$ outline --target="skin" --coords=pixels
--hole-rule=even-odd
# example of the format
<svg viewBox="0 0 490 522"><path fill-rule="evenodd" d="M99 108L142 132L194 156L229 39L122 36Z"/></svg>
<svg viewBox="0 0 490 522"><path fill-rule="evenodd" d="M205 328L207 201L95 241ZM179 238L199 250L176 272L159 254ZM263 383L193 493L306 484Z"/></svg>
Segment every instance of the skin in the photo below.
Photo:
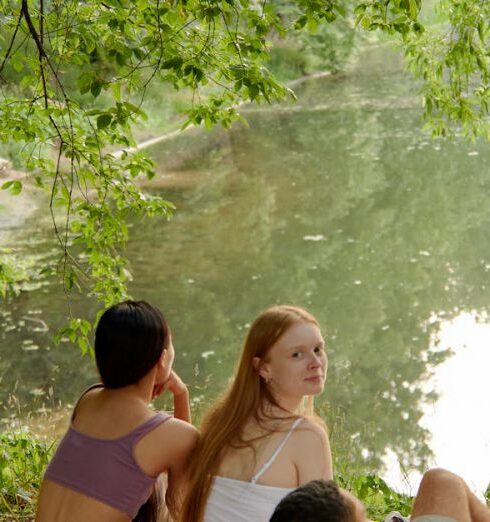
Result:
<svg viewBox="0 0 490 522"><path fill-rule="evenodd" d="M172 368L175 357L175 351L173 345L172 339L170 339L169 347L163 352L161 361L159 361L158 370L160 374L156 376L155 382L152 393L151 400L153 400L165 392L169 392L173 395L174 401L174 417L185 421L191 424L191 415L188 389L184 383Z"/></svg>
<svg viewBox="0 0 490 522"><path fill-rule="evenodd" d="M339 488L340 492L346 503L351 506L352 517L352 522L373 522L367 518L366 511L364 505L353 495L349 491Z"/></svg>
<svg viewBox="0 0 490 522"><path fill-rule="evenodd" d="M268 384L272 393L280 405L287 410L293 412L298 411L305 396L316 395L322 392L325 384L328 362L325 350L325 344L318 326L312 323L304 321L298 321L289 328L270 349L264 359L254 358L254 364L260 375Z"/></svg>
<svg viewBox="0 0 490 522"><path fill-rule="evenodd" d="M136 461L143 471L150 476L157 476L162 472L167 473L168 485L166 500L169 510L175 514L178 510L180 497L179 492L188 456L197 442L198 432L190 423L190 413L187 387L172 369L174 351L172 342L155 366L139 381L132 385L117 389L95 389L84 395L78 406L72 423L74 428L81 432L100 439L114 439L124 435L154 416L154 411L147 405L161 393L167 392L173 394L174 404L174 417L156 428L140 439L134 447L133 453ZM36 522L63 522L67 520L74 522L126 522L130 520L128 516L114 508L85 495L45 479L42 484L36 517Z"/></svg>
<svg viewBox="0 0 490 522"><path fill-rule="evenodd" d="M429 470L424 476L413 505L412 513L412 517L436 513L440 515L451 517L455 519L459 522L490 522L490 509L483 504L470 490L464 480L455 474L443 469L437 469Z"/></svg>
<svg viewBox="0 0 490 522"><path fill-rule="evenodd" d="M252 418L245 427L243 435L246 440L261 437L253 443L253 448L231 448L224 454L219 467L218 475L237 480L249 481L254 474L268 459L280 443L292 424L291 415L300 414L306 396L319 394L323 391L327 368L327 359L324 349L325 345L319 329L315 324L300 320L292 325L269 350L266 359L255 358L253 362L255 369L266 382L280 407L269 405L267 409L272 419L264 421L267 431ZM332 468L330 447L328 437L324 427L311 419L305 418L292 435L271 466L259 479L258 484L288 488L294 488L311 480L321 478L332 479Z"/></svg>

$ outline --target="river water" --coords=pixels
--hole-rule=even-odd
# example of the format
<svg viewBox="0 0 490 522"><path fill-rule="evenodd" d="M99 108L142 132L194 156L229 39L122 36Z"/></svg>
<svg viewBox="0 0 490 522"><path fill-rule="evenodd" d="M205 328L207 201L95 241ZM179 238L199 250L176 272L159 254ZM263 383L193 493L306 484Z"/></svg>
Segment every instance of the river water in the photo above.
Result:
<svg viewBox="0 0 490 522"><path fill-rule="evenodd" d="M193 132L151 150L161 176L149 190L160 192L178 206L173 220L134 221L128 251L133 277L131 295L156 303L165 311L174 334L177 369L189 384L195 409L202 410L227 383L248 324L261 309L274 303L293 303L306 307L318 317L326 337L330 366L326 392L316 403L329 422L337 465L380 471L394 484L413 490L418 479L410 470L437 464L461 472L479 492L490 482L490 379L489 273L490 269L490 146L485 142L470 143L457 138L434 142L421 131L421 110L415 83L405 74L394 52L380 50L365 54L358 67L348 73L306 82L296 87L298 103L242 109L249 126L237 124L231 131ZM50 336L64 321L68 303L55 280L39 277L25 293L0 305L1 400L5 427L20 418L41 431L55 424L55 412L65 412L82 388L96 378L92 361L68 344L54 347ZM58 256L47 219L37 210L19 226L3 221L3 241L25 256L26 263L54 264ZM73 298L70 306L93 317L98 305L82 297Z"/></svg>

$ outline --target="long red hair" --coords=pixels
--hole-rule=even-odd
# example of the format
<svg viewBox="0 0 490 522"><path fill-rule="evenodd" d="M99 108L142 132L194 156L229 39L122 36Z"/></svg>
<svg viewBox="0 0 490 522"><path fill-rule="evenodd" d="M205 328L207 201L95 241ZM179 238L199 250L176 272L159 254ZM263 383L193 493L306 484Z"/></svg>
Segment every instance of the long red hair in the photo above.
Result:
<svg viewBox="0 0 490 522"><path fill-rule="evenodd" d="M265 358L269 350L287 330L290 326L299 321L308 321L318 326L317 320L303 308L287 305L278 305L265 310L255 319L248 332L243 346L235 377L231 385L205 415L202 423L200 440L190 459L188 474L188 486L181 513L181 522L202 522L204 516L205 506L211 488L213 477L217 474L223 452L226 448L251 445L251 441L242 440L243 430L249 420L253 418L261 425L266 416L263 407L268 403L278 406L276 401L254 367L253 362L254 357ZM307 414L313 414L313 398L309 402Z"/></svg>

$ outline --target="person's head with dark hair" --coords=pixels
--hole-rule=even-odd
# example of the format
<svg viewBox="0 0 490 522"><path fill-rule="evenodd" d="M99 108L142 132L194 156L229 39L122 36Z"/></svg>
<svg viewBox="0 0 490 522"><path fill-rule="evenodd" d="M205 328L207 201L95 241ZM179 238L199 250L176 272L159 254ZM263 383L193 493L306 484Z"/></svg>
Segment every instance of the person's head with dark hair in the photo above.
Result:
<svg viewBox="0 0 490 522"><path fill-rule="evenodd" d="M269 522L366 522L364 507L356 498L346 491L339 488L333 481L313 480L291 492L283 498L276 508Z"/></svg>
<svg viewBox="0 0 490 522"><path fill-rule="evenodd" d="M106 388L120 388L136 383L147 374L157 363L160 359L164 350L171 346L169 329L161 312L156 308L144 301L132 301L128 300L115 305L105 311L100 319L95 331L95 357L101 380Z"/></svg>

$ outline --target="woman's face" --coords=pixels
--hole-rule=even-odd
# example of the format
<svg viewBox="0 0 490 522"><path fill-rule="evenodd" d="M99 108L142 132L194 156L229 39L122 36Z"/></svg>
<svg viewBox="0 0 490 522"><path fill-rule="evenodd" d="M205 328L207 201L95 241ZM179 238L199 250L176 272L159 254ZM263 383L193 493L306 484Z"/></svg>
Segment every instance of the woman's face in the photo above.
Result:
<svg viewBox="0 0 490 522"><path fill-rule="evenodd" d="M263 359L258 359L255 363L261 377L265 380L274 396L278 399L296 401L308 395L315 395L321 393L324 387L327 369L327 357L325 351L325 344L319 328L316 324L303 320L299 320L292 324L271 348Z"/></svg>

